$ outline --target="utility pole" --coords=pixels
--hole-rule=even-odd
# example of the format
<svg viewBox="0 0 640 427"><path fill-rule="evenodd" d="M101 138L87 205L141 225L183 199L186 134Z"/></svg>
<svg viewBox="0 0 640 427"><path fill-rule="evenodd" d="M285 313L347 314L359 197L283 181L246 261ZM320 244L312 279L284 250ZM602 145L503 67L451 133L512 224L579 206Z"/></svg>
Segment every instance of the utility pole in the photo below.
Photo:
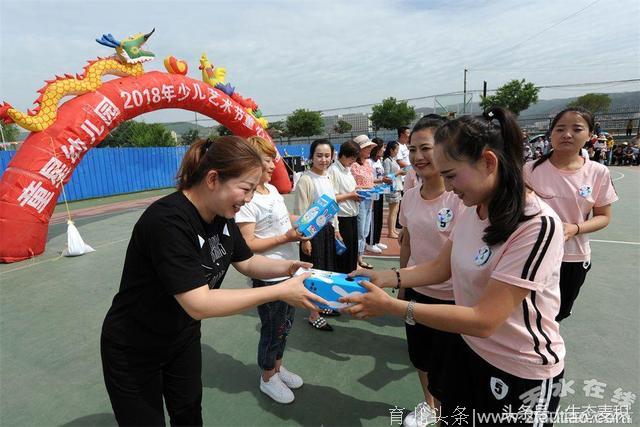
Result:
<svg viewBox="0 0 640 427"><path fill-rule="evenodd" d="M466 112L466 104L467 84L467 76L468 70L466 67L464 70L464 80L463 99L463 114L467 113Z"/></svg>
<svg viewBox="0 0 640 427"><path fill-rule="evenodd" d="M487 81L483 81L483 102L485 98L486 100L487 92ZM486 108L483 108L483 113L485 109Z"/></svg>

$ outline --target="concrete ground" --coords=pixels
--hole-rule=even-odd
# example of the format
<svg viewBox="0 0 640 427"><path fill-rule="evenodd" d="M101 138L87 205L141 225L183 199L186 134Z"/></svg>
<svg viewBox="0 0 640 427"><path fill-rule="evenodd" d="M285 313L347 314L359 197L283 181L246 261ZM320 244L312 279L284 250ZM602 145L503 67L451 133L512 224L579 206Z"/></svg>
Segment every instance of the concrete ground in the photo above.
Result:
<svg viewBox="0 0 640 427"><path fill-rule="evenodd" d="M60 206L50 228L46 253L31 260L0 266L0 424L4 426L95 425L115 425L114 419L102 379L99 351L100 326L118 286L125 252L132 228L150 198L166 194L171 190L158 191L73 203L71 213L82 236L97 252L74 258L59 257L66 242L65 207ZM389 415L397 406L406 415L422 399L418 379L408 359L402 319L386 317L362 322L344 316L330 320L336 330L332 334L312 330L306 323L303 312L298 312L285 356L286 366L306 379L304 387L296 392L296 402L285 406L274 403L258 390L259 372L256 362L259 320L255 309L233 317L204 320L202 325L203 379L203 414L206 425L260 426L265 425L383 426L398 425ZM571 382L569 394L561 400L562 407L573 404L579 409L605 412L622 399L633 400L633 424L640 424L639 406L634 396L640 393L640 316L638 308L640 301L640 168L614 167L611 174L621 200L614 205L614 219L608 228L592 235L593 265L571 317L561 324L567 347L565 378ZM246 279L231 269L223 286L230 288L247 287ZM378 269L397 265L397 259L369 259ZM598 387L584 388L593 380L601 383ZM134 200L135 204L113 205Z"/></svg>

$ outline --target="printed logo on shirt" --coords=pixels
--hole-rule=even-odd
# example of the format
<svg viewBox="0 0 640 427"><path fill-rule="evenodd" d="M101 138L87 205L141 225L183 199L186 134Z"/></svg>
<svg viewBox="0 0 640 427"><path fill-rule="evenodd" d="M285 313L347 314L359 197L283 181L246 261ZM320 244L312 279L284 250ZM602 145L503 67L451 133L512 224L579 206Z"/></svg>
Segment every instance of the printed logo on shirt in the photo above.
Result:
<svg viewBox="0 0 640 427"><path fill-rule="evenodd" d="M490 388L492 393L497 400L501 400L506 397L508 392L509 388L506 383L505 383L500 379L495 377L491 377L490 382Z"/></svg>
<svg viewBox="0 0 640 427"><path fill-rule="evenodd" d="M437 226L439 231L446 231L450 226L453 219L453 211L448 208L442 208L437 215Z"/></svg>
<svg viewBox="0 0 640 427"><path fill-rule="evenodd" d="M580 196L585 197L583 198L589 197L592 193L592 187L588 185L583 185L579 188L579 192Z"/></svg>
<svg viewBox="0 0 640 427"><path fill-rule="evenodd" d="M474 263L478 266L480 266L485 265L491 256L492 252L490 248L487 246L483 246L483 247L479 249L477 255L475 256Z"/></svg>
<svg viewBox="0 0 640 427"><path fill-rule="evenodd" d="M226 255L226 251L224 247L221 243L218 235L215 235L211 237L208 240L210 247L211 258L214 263L219 259Z"/></svg>
<svg viewBox="0 0 640 427"><path fill-rule="evenodd" d="M202 248L205 242L205 240L199 235L198 234L198 238L201 249Z"/></svg>

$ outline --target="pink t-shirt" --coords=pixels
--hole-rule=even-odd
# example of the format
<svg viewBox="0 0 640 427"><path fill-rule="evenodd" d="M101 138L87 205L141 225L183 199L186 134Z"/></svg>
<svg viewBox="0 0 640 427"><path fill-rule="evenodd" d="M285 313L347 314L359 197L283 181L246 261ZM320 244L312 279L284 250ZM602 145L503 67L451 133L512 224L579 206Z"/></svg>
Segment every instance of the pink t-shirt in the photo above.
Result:
<svg viewBox="0 0 640 427"><path fill-rule="evenodd" d="M559 277L563 248L563 233L561 221L553 210L532 192L527 199L526 214L535 216L529 220L521 223L504 243L488 247L482 238L489 221L479 219L475 206L462 209L451 237L453 242L451 258L452 280L456 305L471 307L477 304L491 278L531 291L489 338L483 338L461 335L470 348L491 365L518 377L530 379L545 379L557 376L564 368L565 345L559 331L559 324L555 321L560 305Z"/></svg>
<svg viewBox="0 0 640 427"><path fill-rule="evenodd" d="M354 162L351 166L351 172L359 188L372 188L374 185L374 172L370 162L366 161L361 166L358 162Z"/></svg>
<svg viewBox="0 0 640 427"><path fill-rule="evenodd" d="M412 167L407 173L404 178L404 185L403 187L405 192L409 189L414 187L418 185L420 181L419 180L414 169Z"/></svg>
<svg viewBox="0 0 640 427"><path fill-rule="evenodd" d="M565 171L557 168L548 160L532 170L534 162L528 162L524 167L524 173L527 184L548 204L555 210L563 223L581 224L587 220L594 207L601 207L615 202L618 198L610 178L609 169L597 162L586 160L583 166L575 171ZM582 262L590 260L590 248L588 234L578 234L565 242L565 248L563 262Z"/></svg>
<svg viewBox="0 0 640 427"><path fill-rule="evenodd" d="M399 218L401 224L409 230L410 240L410 257L408 261L408 267L437 258L443 246L449 238L459 214L464 207L461 200L452 192L444 192L434 200L425 200L420 193L420 185L405 191L401 205ZM443 300L454 301L452 282L449 280L440 284L412 288L417 292L430 297Z"/></svg>

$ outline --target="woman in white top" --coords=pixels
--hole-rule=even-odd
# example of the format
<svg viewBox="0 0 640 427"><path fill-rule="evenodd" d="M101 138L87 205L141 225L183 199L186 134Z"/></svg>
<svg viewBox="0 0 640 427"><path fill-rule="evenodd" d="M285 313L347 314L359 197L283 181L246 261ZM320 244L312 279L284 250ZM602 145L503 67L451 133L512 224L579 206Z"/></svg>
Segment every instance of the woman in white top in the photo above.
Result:
<svg viewBox="0 0 640 427"><path fill-rule="evenodd" d="M336 266L335 271L342 273L349 273L357 268L358 256L358 222L359 203L360 199L356 191L356 182L350 171L351 165L355 162L359 155L360 148L358 144L351 140L343 143L340 147L340 151L337 159L328 170L336 193L336 199L339 205L338 220L340 234L346 247L343 253L336 255Z"/></svg>
<svg viewBox="0 0 640 427"><path fill-rule="evenodd" d="M311 169L305 172L300 178L296 186L294 204L294 214L303 215L314 201L324 194L336 200L335 191L328 171L334 155L334 147L327 139L319 139L312 142L310 149L310 155ZM328 223L309 241L302 242L300 246L300 260L312 263L315 269L334 271L336 267L336 255L335 238L342 240L338 227L337 217ZM326 321L327 320L316 312L311 312L308 320L310 325L316 329L326 331L334 330ZM323 314L329 316L339 315L339 313L332 310L322 310Z"/></svg>
<svg viewBox="0 0 640 427"><path fill-rule="evenodd" d="M275 169L274 159L278 153L272 143L260 137L251 137L246 141L261 155L263 163L263 172L253 197L250 202L241 207L235 218L241 233L250 249L254 252L273 259L299 260L297 241L309 240L291 226L296 217L289 215L283 198L275 187L268 183ZM290 403L295 399L292 390L299 388L304 384L301 377L289 371L281 364L287 339L293 324L295 308L283 301L274 301L257 306L261 322L260 338L258 349L258 364L262 371L260 382L260 390L279 403ZM288 277L278 277L264 280L252 279L252 286L256 288L277 284ZM305 264L306 268L312 264Z"/></svg>
<svg viewBox="0 0 640 427"><path fill-rule="evenodd" d="M387 219L388 237L391 238L397 239L398 235L396 232L396 224L398 213L399 205L402 198L403 182L403 177L406 173L399 165L396 159L399 151L400 145L398 142L390 141L385 148L383 164L385 175L390 177L393 176L395 189L392 193L385 195L388 202L389 210Z"/></svg>
<svg viewBox="0 0 640 427"><path fill-rule="evenodd" d="M372 253L381 253L389 247L385 244L381 242L381 233L383 224L384 206L384 198L380 197L373 201L371 224L368 237L367 235L365 250ZM384 139L376 137L371 139L377 146L372 148L368 161L374 172L374 184L391 183L390 179L386 177L382 163L382 159L384 151Z"/></svg>

